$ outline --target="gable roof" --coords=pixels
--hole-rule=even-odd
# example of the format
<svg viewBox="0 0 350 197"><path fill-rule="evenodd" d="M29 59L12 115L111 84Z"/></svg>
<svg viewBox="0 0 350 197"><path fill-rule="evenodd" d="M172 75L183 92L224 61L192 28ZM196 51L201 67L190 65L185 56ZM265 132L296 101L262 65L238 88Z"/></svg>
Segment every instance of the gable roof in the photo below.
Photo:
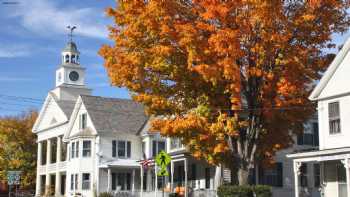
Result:
<svg viewBox="0 0 350 197"><path fill-rule="evenodd" d="M56 100L56 102L61 109L67 117L69 119L73 111L75 105L75 101L67 100Z"/></svg>
<svg viewBox="0 0 350 197"><path fill-rule="evenodd" d="M127 133L138 134L147 122L148 118L145 113L143 105L131 100L126 99L112 98L101 97L97 96L93 96L81 95L82 102L84 105L92 121L97 132L114 132L118 133L120 132Z"/></svg>
<svg viewBox="0 0 350 197"><path fill-rule="evenodd" d="M73 110L74 106L74 101L59 100L52 92L49 92L42 107L36 120L31 131L35 133L39 131L39 127L41 124L43 120L46 115L47 110L54 108L56 103L58 107L59 113L63 113L64 118L64 122L56 122L58 121L54 116L50 121L50 125L45 127L47 128L41 128L42 131L42 129L46 129L60 125L66 122L68 122L70 116Z"/></svg>
<svg viewBox="0 0 350 197"><path fill-rule="evenodd" d="M327 85L330 80L331 79L341 63L344 59L348 53L350 49L350 38L348 38L344 44L342 48L336 56L335 58L327 69L320 81L314 89L309 97L310 100L318 100L318 98L323 90Z"/></svg>

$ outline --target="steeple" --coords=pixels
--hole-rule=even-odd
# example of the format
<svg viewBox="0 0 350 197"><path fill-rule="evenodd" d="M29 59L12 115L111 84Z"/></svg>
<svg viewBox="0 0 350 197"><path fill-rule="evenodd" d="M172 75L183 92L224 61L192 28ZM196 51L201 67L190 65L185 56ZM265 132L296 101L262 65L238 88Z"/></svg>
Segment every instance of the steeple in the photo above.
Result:
<svg viewBox="0 0 350 197"><path fill-rule="evenodd" d="M64 99L69 100L74 99L80 94L90 95L90 89L86 88L85 83L85 68L80 65L80 53L76 44L73 40L73 30L77 28L75 26L71 27L70 26L66 27L70 30L69 36L69 40L66 45L61 52L61 64L56 71L56 87L53 91L60 99Z"/></svg>

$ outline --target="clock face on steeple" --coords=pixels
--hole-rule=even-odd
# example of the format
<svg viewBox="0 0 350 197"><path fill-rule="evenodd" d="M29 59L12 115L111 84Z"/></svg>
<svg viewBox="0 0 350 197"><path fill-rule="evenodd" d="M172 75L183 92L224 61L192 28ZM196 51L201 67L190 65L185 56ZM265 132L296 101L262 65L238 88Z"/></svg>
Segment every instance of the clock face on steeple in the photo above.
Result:
<svg viewBox="0 0 350 197"><path fill-rule="evenodd" d="M74 71L73 71L69 73L69 79L72 81L77 81L79 79L79 75L78 72Z"/></svg>

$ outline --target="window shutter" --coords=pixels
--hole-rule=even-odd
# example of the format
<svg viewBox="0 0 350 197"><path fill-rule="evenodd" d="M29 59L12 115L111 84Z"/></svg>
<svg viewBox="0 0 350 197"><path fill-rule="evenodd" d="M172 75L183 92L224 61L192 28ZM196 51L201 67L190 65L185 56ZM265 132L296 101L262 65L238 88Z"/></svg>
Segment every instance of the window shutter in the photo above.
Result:
<svg viewBox="0 0 350 197"><path fill-rule="evenodd" d="M314 142L314 146L319 146L319 130L318 123L313 123L313 132L314 140L313 140Z"/></svg>
<svg viewBox="0 0 350 197"><path fill-rule="evenodd" d="M116 190L116 173L112 173L112 190Z"/></svg>
<svg viewBox="0 0 350 197"><path fill-rule="evenodd" d="M112 143L112 157L116 157L116 140L113 140Z"/></svg>
<svg viewBox="0 0 350 197"><path fill-rule="evenodd" d="M157 154L157 141L153 141L152 144L152 155L154 158Z"/></svg>
<svg viewBox="0 0 350 197"><path fill-rule="evenodd" d="M191 180L196 180L197 170L196 166L197 168L196 164L192 164L191 169Z"/></svg>
<svg viewBox="0 0 350 197"><path fill-rule="evenodd" d="M276 163L277 179L277 185L275 186L282 187L283 187L283 163L279 162Z"/></svg>
<svg viewBox="0 0 350 197"><path fill-rule="evenodd" d="M303 145L303 132L297 135L297 144L299 145Z"/></svg>
<svg viewBox="0 0 350 197"><path fill-rule="evenodd" d="M264 170L262 166L260 164L258 167L258 180L259 184L265 184L264 181L265 183L264 178Z"/></svg>
<svg viewBox="0 0 350 197"><path fill-rule="evenodd" d="M131 142L129 141L127 141L127 158L130 158L131 156Z"/></svg>

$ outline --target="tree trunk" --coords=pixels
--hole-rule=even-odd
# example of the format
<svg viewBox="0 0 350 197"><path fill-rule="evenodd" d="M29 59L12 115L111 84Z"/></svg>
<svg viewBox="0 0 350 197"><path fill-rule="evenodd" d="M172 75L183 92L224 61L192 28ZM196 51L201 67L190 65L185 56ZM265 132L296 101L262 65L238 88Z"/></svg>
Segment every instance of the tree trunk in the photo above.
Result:
<svg viewBox="0 0 350 197"><path fill-rule="evenodd" d="M245 168L240 167L237 172L238 182L238 183L241 187L243 185L247 185L249 184L248 182L249 170Z"/></svg>

